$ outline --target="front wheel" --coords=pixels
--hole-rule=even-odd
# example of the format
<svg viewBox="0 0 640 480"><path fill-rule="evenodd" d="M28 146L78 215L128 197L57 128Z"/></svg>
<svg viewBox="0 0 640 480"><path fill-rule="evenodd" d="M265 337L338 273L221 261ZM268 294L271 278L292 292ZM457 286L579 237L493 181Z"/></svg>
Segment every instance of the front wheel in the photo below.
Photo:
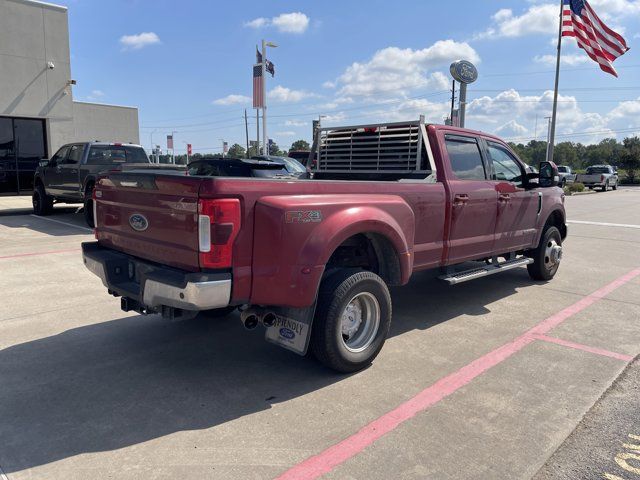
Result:
<svg viewBox="0 0 640 480"><path fill-rule="evenodd" d="M616 181L612 187L612 191L613 189L614 191L618 189L618 182Z"/></svg>
<svg viewBox="0 0 640 480"><path fill-rule="evenodd" d="M392 310L391 298L385 282L376 274L366 271L343 270L336 273L322 282L311 338L311 348L315 357L327 366L339 372L348 373L363 369L373 361L383 347L390 326Z"/></svg>
<svg viewBox="0 0 640 480"><path fill-rule="evenodd" d="M553 279L559 267L562 256L562 240L560 232L556 226L547 226L543 233L538 246L535 250L531 251L529 255L535 261L527 266L528 272L532 279L546 281Z"/></svg>
<svg viewBox="0 0 640 480"><path fill-rule="evenodd" d="M38 183L35 188L32 197L32 202L34 214L40 216L50 215L53 211L53 197L47 195L44 186L40 183Z"/></svg>

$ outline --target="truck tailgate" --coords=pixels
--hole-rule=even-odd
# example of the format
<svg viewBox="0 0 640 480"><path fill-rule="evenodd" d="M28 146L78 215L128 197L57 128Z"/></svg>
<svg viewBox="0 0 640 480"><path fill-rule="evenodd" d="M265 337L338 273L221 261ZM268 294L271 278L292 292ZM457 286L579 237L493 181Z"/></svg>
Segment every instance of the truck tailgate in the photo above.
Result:
<svg viewBox="0 0 640 480"><path fill-rule="evenodd" d="M135 172L111 173L108 177L100 179L95 189L97 238L102 245L134 256L191 271L199 271L198 240L198 193L202 179L181 174L166 174Z"/></svg>

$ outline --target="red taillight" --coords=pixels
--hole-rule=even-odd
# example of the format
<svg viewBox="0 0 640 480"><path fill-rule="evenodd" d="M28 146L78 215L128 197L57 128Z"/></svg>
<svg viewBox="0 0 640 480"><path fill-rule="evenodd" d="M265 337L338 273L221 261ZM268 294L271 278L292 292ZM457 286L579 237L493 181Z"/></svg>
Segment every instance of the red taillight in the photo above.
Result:
<svg viewBox="0 0 640 480"><path fill-rule="evenodd" d="M603 182L605 181L605 175L601 175L600 181Z"/></svg>
<svg viewBox="0 0 640 480"><path fill-rule="evenodd" d="M233 244L240 228L241 220L241 214L240 203L238 199L200 199L199 204L198 233L199 237L199 256L201 268L230 268L232 263Z"/></svg>
<svg viewBox="0 0 640 480"><path fill-rule="evenodd" d="M93 231L95 239L98 239L97 224L97 210L96 191L95 186L92 191L92 210L94 223L94 227Z"/></svg>

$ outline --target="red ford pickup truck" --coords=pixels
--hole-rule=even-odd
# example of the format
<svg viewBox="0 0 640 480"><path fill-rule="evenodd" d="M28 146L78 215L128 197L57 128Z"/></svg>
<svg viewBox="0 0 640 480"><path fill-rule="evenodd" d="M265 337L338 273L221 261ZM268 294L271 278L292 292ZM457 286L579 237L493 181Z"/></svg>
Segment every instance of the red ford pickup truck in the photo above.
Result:
<svg viewBox="0 0 640 480"><path fill-rule="evenodd" d="M189 176L177 173L120 172L100 178L93 192L97 242L83 243L83 259L88 269L101 278L109 293L121 299L122 310L160 314L173 319L188 318L205 309L222 315L239 306L241 320L246 327L266 326L265 339L303 355L310 349L317 359L336 370L349 373L369 365L382 348L390 326L392 307L388 286L407 284L415 271L440 268L442 281L454 284L526 265L533 280L550 280L559 268L566 229L563 191L557 187L558 173L554 163L542 162L539 174L526 173L524 164L504 141L485 133L439 125L429 125L420 121L318 129L314 141L313 178L303 180Z"/></svg>

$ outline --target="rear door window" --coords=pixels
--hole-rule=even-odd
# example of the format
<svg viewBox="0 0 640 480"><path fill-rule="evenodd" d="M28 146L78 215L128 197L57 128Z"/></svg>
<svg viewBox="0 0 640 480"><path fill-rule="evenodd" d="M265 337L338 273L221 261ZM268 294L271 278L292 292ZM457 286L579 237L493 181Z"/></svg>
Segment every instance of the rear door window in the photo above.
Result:
<svg viewBox="0 0 640 480"><path fill-rule="evenodd" d="M87 164L98 165L109 165L127 163L150 163L144 149L138 147L102 145L92 145L87 160Z"/></svg>
<svg viewBox="0 0 640 480"><path fill-rule="evenodd" d="M456 177L461 180L484 180L487 178L483 161L479 145L476 138L456 135L445 135L445 141L446 147L451 167Z"/></svg>

